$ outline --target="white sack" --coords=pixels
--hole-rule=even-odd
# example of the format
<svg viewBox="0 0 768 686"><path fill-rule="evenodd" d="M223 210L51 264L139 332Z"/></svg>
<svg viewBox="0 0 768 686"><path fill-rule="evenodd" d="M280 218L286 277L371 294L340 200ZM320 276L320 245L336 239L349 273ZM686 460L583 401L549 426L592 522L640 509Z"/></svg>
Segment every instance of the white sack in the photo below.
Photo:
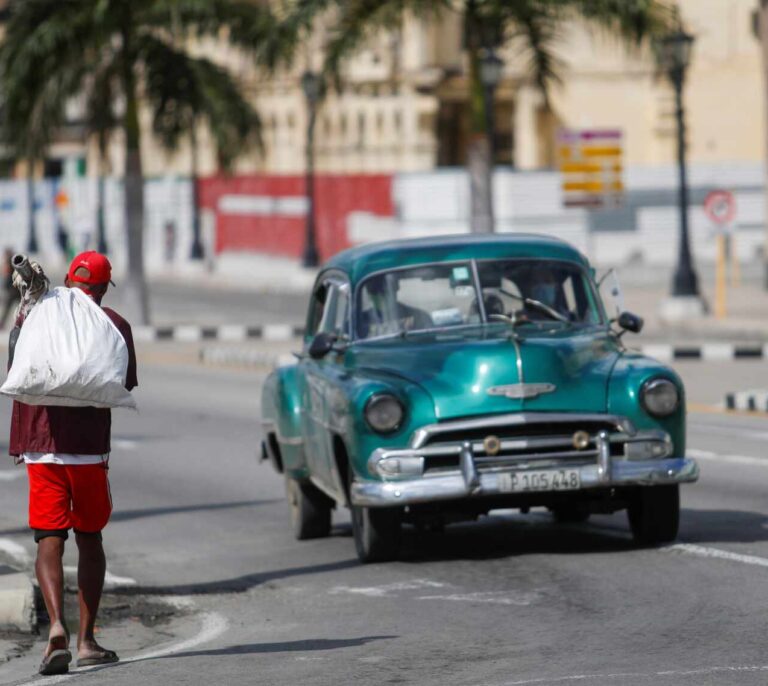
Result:
<svg viewBox="0 0 768 686"><path fill-rule="evenodd" d="M42 298L31 310L22 326L15 348L13 363L6 380L0 389L0 393L31 405L118 407L136 407L135 401L125 386L129 356L126 342L106 313L87 295L79 289L58 287Z"/></svg>

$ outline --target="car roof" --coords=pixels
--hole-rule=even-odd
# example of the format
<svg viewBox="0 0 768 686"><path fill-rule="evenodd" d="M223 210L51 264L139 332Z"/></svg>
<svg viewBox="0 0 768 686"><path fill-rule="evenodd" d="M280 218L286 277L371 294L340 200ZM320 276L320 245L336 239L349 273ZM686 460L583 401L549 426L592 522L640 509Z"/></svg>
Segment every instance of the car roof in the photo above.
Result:
<svg viewBox="0 0 768 686"><path fill-rule="evenodd" d="M465 234L390 241L364 244L338 253L326 263L324 269L338 269L347 273L354 284L373 272L423 263L475 259L514 258L531 258L565 260L575 262L587 267L589 262L575 247L554 236L535 234L514 233L510 234Z"/></svg>

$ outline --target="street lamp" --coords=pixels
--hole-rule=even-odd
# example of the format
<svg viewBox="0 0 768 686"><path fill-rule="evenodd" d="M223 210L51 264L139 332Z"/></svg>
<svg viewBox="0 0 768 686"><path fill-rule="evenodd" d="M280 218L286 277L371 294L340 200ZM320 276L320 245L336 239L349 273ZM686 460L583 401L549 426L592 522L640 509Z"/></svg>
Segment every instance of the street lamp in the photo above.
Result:
<svg viewBox="0 0 768 686"><path fill-rule="evenodd" d="M307 207L305 230L305 242L302 262L304 267L316 267L319 263L319 257L316 243L315 216L314 151L314 133L317 109L317 105L320 98L322 85L320 75L308 69L301 77L301 84L307 103L308 118L307 123L305 156L306 164L305 163L306 179L305 188Z"/></svg>
<svg viewBox="0 0 768 686"><path fill-rule="evenodd" d="M484 180L487 203L488 225L487 229L491 234L494 230L493 193L493 172L495 161L495 132L494 101L495 91L503 75L503 62L490 47L481 51L479 63L479 75L483 90L483 98L485 114L485 130L487 139L488 155L488 163L485 170L486 177Z"/></svg>
<svg viewBox="0 0 768 686"><path fill-rule="evenodd" d="M677 134L677 151L679 175L679 202L680 226L678 260L673 279L672 296L692 297L699 298L698 278L693 265L690 247L688 217L688 190L686 168L686 133L683 102L683 93L686 71L689 66L694 38L680 27L672 33L658 40L654 46L659 65L666 73L675 91Z"/></svg>
<svg viewBox="0 0 768 686"><path fill-rule="evenodd" d="M489 142L491 162L492 168L495 158L495 138L494 131L495 127L494 110L494 99L495 91L503 75L503 69L504 63L495 53L492 49L486 49L481 56L480 65L480 79L484 89L486 121L486 129Z"/></svg>

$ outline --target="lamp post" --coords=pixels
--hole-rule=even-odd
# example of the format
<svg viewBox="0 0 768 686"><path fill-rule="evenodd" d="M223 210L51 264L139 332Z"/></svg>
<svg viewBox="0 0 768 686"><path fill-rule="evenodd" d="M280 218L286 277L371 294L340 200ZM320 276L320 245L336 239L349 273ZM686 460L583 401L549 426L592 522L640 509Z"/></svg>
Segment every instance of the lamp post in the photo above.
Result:
<svg viewBox="0 0 768 686"><path fill-rule="evenodd" d="M302 261L304 267L316 267L319 263L319 257L316 242L315 217L314 150L314 135L317 107L321 90L321 80L319 74L307 69L302 76L301 84L307 103L308 118L307 123L305 156L306 190L307 211L305 229L305 242Z"/></svg>
<svg viewBox="0 0 768 686"><path fill-rule="evenodd" d="M198 179L198 143L196 127L197 122L194 118L190 132L190 153L191 159L190 176L192 196L192 230L193 238L190 253L190 259L195 260L203 260L205 256L205 252L202 240L201 229L200 204L200 191Z"/></svg>
<svg viewBox="0 0 768 686"><path fill-rule="evenodd" d="M103 254L108 253L108 248L106 240L105 211L104 203L105 187L105 182L104 175L100 169L97 182L98 186L97 199L97 251Z"/></svg>
<svg viewBox="0 0 768 686"><path fill-rule="evenodd" d="M485 115L485 124L488 152L488 160L485 183L488 196L488 230L492 233L495 229L495 222L493 208L493 172L495 164L495 120L494 113L495 91L502 77L503 71L503 62L491 48L481 50L479 72L480 79L483 89L483 100Z"/></svg>
<svg viewBox="0 0 768 686"><path fill-rule="evenodd" d="M30 157L27 162L28 166L27 173L27 192L29 213L28 220L27 251L33 254L38 252L39 247L37 237L36 214L35 189L34 170L34 160Z"/></svg>
<svg viewBox="0 0 768 686"><path fill-rule="evenodd" d="M688 189L686 167L686 132L683 101L683 91L687 69L689 65L694 38L680 27L674 32L662 38L655 44L655 48L659 64L666 73L675 91L677 134L677 155L679 175L679 207L680 225L678 259L672 283L672 297L700 298L697 274L694 268L690 247L688 216Z"/></svg>
<svg viewBox="0 0 768 686"><path fill-rule="evenodd" d="M495 120L494 113L495 91L503 76L503 62L492 49L486 49L481 56L480 65L480 77L484 90L486 122L486 129L489 145L492 170L495 158Z"/></svg>

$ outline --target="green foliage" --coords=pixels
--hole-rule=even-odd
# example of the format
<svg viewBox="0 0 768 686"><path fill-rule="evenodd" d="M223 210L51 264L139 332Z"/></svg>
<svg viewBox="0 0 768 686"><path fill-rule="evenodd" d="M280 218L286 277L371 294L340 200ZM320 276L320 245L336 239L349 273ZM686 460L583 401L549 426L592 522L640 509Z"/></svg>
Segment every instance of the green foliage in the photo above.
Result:
<svg viewBox="0 0 768 686"><path fill-rule="evenodd" d="M111 132L122 126L131 141L138 142L134 103L141 101L148 105L152 114L153 130L167 149L176 149L182 136L201 120L210 128L221 162L229 166L236 156L259 143L259 118L242 93L241 86L227 69L189 50L195 42L224 37L251 53L262 64L273 65L283 58L285 40L279 23L265 4L246 0L40 0L17 0L11 3L5 36L0 47L0 88L4 97L0 137L19 157L40 158L57 130L64 124L67 104L77 97L85 106L85 124L95 136L104 155Z"/></svg>
<svg viewBox="0 0 768 686"><path fill-rule="evenodd" d="M669 0L289 0L290 16L296 30L301 26L309 28L318 16L331 12L334 28L326 46L326 71L337 83L344 60L357 51L372 36L380 31L399 27L406 11L423 18L449 12L461 14L464 24L465 44L472 52L510 42L519 45L527 58L531 77L546 96L552 85L558 83L564 70L564 62L557 56L556 47L564 27L574 20L581 20L631 46L669 30L675 20L675 12Z"/></svg>

